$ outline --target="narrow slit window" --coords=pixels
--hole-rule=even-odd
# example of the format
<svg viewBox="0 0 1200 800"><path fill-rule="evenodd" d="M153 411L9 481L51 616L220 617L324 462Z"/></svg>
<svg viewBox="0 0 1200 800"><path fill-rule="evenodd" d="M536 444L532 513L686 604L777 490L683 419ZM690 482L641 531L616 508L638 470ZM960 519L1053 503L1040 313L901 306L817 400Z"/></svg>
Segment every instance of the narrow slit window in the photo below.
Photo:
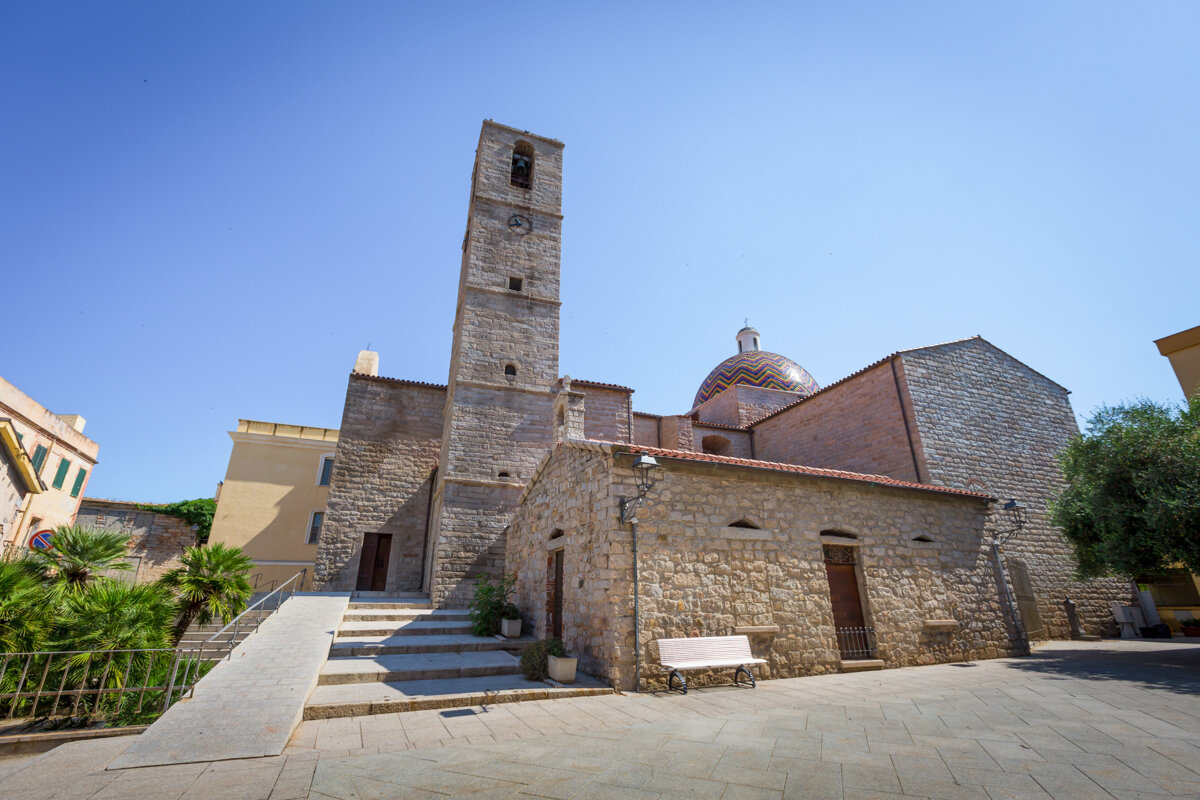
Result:
<svg viewBox="0 0 1200 800"><path fill-rule="evenodd" d="M934 540L927 535L923 534L915 537L911 540L915 542L926 543L932 543Z"/></svg>
<svg viewBox="0 0 1200 800"><path fill-rule="evenodd" d="M516 144L513 151L510 178L510 184L518 188L525 189L531 189L534 164L534 151L532 145L527 142L521 141Z"/></svg>

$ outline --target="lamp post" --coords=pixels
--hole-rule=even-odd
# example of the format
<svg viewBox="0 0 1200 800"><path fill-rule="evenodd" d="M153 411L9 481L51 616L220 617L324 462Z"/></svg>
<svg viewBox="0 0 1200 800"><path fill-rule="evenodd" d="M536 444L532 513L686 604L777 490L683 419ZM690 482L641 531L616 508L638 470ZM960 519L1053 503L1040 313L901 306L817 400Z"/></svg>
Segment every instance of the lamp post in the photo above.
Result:
<svg viewBox="0 0 1200 800"><path fill-rule="evenodd" d="M640 607L638 553L638 521L636 515L653 483L650 473L661 465L653 457L643 453L638 455L632 466L639 473L638 494L631 498L620 498L620 520L622 524L630 524L632 533L633 581L634 607L635 690L640 692Z"/></svg>
<svg viewBox="0 0 1200 800"><path fill-rule="evenodd" d="M1008 579L1001 555L1000 548L1020 532L1026 525L1026 506L1015 499L1009 499L1000 508L1001 519L1005 527L993 531L991 546L997 567L1001 583L1017 637L1018 645L1023 647L1026 655L1030 652L1028 639L1008 585Z"/></svg>

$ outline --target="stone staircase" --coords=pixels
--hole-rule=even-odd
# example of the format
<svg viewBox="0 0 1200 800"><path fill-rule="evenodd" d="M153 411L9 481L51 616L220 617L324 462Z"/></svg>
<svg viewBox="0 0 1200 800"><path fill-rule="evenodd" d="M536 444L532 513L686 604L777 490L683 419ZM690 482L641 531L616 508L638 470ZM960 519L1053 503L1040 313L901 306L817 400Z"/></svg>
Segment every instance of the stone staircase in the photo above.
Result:
<svg viewBox="0 0 1200 800"><path fill-rule="evenodd" d="M210 638L219 633L226 626L219 619L211 623L203 624L193 624L184 634L177 647L186 650L200 650L202 644L204 649L203 657L205 661L218 660L228 653L230 642L234 648L249 636L260 621L270 615L272 609L251 611L244 615L236 633L232 629L210 642Z"/></svg>
<svg viewBox="0 0 1200 800"><path fill-rule="evenodd" d="M349 603L304 714L306 719L344 717L433 708L450 708L562 696L578 696L611 692L610 688L583 675L575 684L561 688L526 680L519 671L519 654L532 639L526 636L516 640L471 636L469 614L465 609L432 609L428 596L412 594L378 596L356 593Z"/></svg>

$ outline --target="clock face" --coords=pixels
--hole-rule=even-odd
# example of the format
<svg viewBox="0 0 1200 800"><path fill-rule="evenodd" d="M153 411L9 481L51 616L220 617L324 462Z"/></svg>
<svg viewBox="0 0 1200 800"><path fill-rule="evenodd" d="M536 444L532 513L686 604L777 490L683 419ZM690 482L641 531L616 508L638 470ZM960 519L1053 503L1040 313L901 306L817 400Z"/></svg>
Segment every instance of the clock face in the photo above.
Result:
<svg viewBox="0 0 1200 800"><path fill-rule="evenodd" d="M528 218L519 214L514 214L508 218L508 227L512 232L520 234L526 234L532 231L532 221Z"/></svg>

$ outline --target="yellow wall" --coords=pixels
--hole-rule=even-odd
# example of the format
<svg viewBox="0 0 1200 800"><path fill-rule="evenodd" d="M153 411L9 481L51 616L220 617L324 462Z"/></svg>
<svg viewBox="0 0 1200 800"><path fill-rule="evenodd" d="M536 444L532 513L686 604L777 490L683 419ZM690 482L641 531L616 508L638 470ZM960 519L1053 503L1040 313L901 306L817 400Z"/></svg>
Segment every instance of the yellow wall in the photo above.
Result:
<svg viewBox="0 0 1200 800"><path fill-rule="evenodd" d="M1186 396L1190 398L1200 393L1200 326L1155 341L1161 354L1168 358Z"/></svg>
<svg viewBox="0 0 1200 800"><path fill-rule="evenodd" d="M325 510L329 488L318 484L323 457L335 454L338 431L330 429L287 425L239 419L238 431L230 431L233 447L225 479L221 487L210 541L241 547L257 563L255 573L261 575L259 589L266 589L273 580L278 584L307 566L306 587L310 587L317 544L306 544L312 512Z"/></svg>

